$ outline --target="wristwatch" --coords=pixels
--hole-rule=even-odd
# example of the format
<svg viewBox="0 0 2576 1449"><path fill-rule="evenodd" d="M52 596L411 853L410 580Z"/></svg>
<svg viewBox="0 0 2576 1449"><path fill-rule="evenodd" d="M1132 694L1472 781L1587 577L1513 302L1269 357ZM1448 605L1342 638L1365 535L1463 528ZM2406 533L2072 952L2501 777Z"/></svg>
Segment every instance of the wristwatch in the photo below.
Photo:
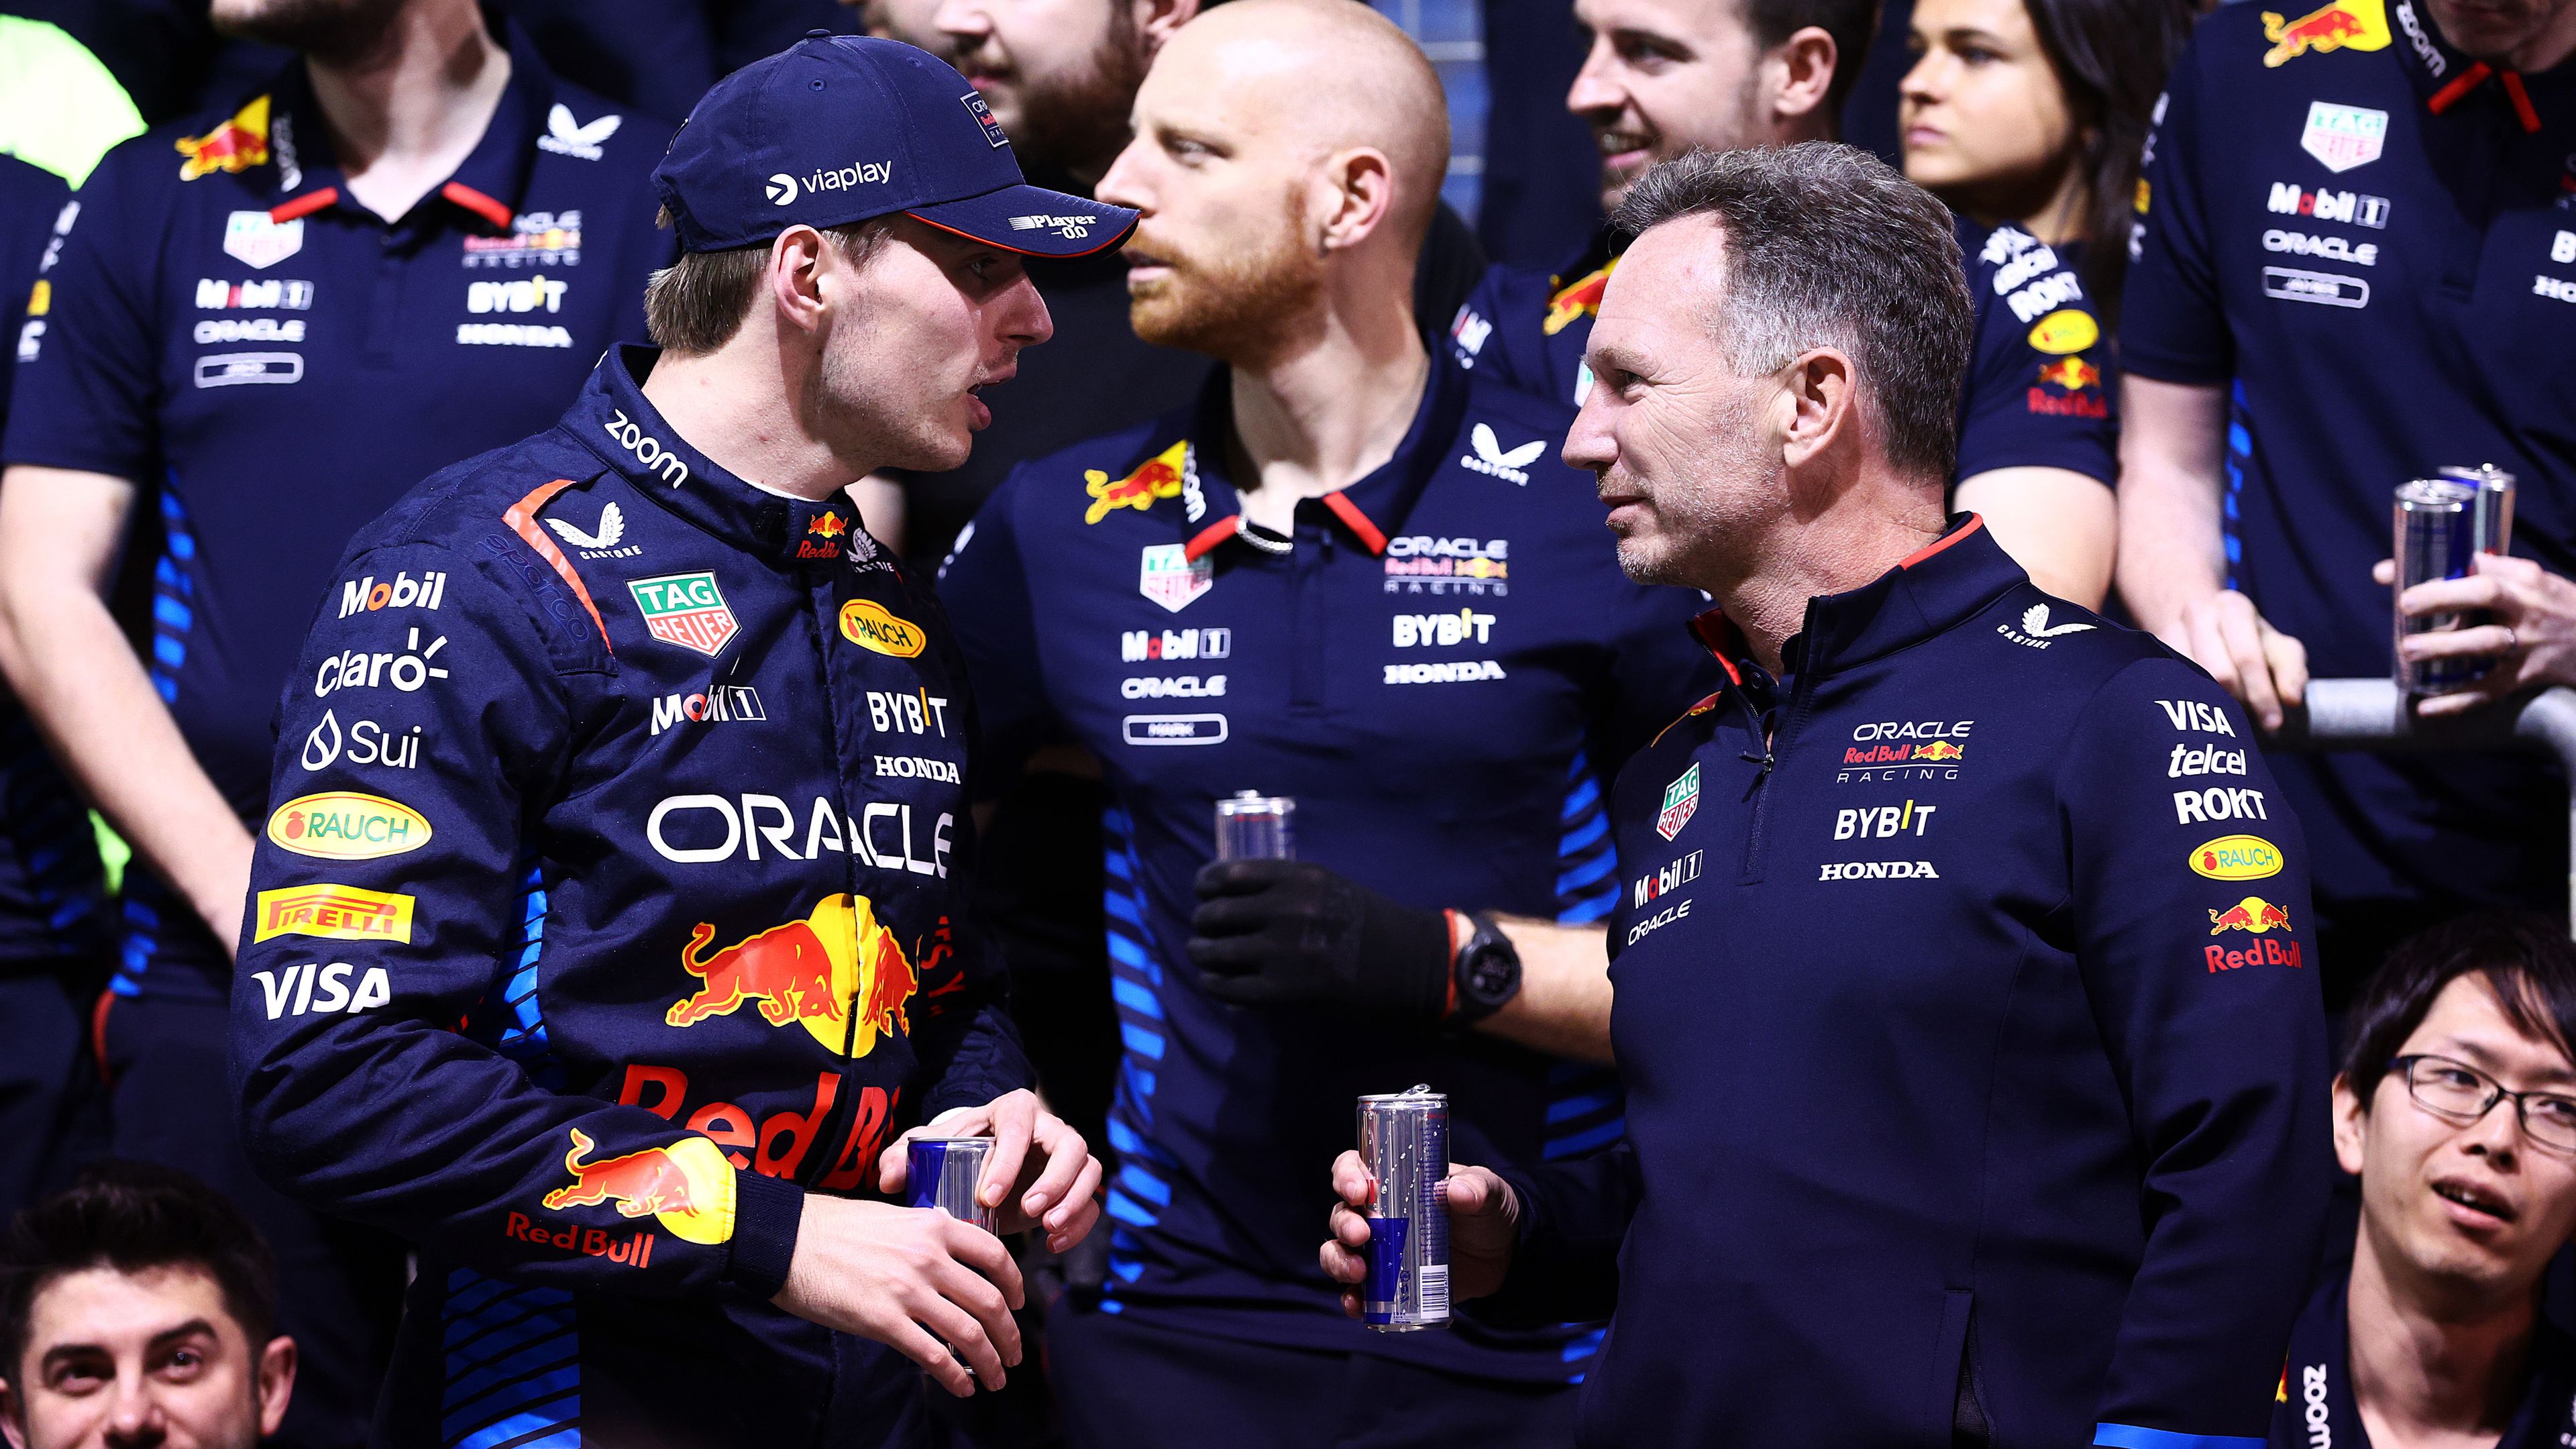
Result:
<svg viewBox="0 0 2576 1449"><path fill-rule="evenodd" d="M1515 947L1488 913L1470 916L1475 932L1457 952L1453 964L1454 1004L1451 1020L1458 1025L1470 1025L1495 1013L1519 992L1522 982L1522 964Z"/></svg>

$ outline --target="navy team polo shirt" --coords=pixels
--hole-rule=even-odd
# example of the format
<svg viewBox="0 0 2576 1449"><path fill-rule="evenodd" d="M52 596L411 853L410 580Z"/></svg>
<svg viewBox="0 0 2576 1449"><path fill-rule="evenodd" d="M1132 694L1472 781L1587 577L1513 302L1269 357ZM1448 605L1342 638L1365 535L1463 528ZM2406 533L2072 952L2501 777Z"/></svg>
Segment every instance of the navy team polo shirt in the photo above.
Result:
<svg viewBox="0 0 2576 1449"><path fill-rule="evenodd" d="M2224 7L2200 28L2172 76L2149 147L2121 341L2126 366L2145 378L2231 389L2224 506L2230 576L2276 626L2303 641L2315 676L2387 676L2392 668L2389 590L2371 581L2372 564L2390 555L2392 489L2441 465L2493 462L2519 476L2513 551L2576 574L2576 248L2576 64L2532 77L2496 73L2450 49L2411 2L2336 0L2288 20L2259 6ZM2560 791L2538 765L2503 757L2334 755L2276 760L2282 784L2311 833L2321 908L2362 925L2484 902L2562 903Z"/></svg>
<svg viewBox="0 0 2576 1449"><path fill-rule="evenodd" d="M1621 760L1715 677L1685 631L1698 594L1634 585L1621 574L1588 478L1557 460L1567 412L1435 363L1418 413L1394 457L1351 487L1297 505L1292 537L1246 531L1229 474L1230 375L1217 369L1195 406L1021 467L987 503L944 571L941 593L965 649L988 747L1004 762L1049 739L1078 741L1102 762L1113 802L1105 818L1108 952L1124 1051L1108 1127L1118 1164L1107 1199L1111 1245L1104 1311L1138 1310L1198 1331L1281 1345L1372 1352L1488 1377L1561 1382L1580 1373L1599 1336L1579 1331L1373 1335L1344 1317L1314 1254L1335 1154L1352 1146L1355 1097L1425 1083L1451 1094L1455 1139L1528 1163L1582 1155L1622 1134L1622 1099L1609 1072L1543 1056L1490 1037L1380 1028L1225 1006L1202 995L1186 955L1197 872L1213 858L1213 804L1246 788L1296 798L1296 852L1402 902L1586 923L1607 918L1621 881L1602 797Z"/></svg>
<svg viewBox="0 0 2576 1449"><path fill-rule="evenodd" d="M2015 225L1984 226L1953 218L1976 313L1971 362L1961 401L1957 480L2004 467L2043 466L2066 469L2116 486L2117 434L2112 360L2096 314L2077 274L2077 247L2046 245ZM1451 324L1452 350L1460 364L1504 384L1580 406L1592 380L1583 356L1604 289L1617 264L1606 228L1576 257L1554 270L1496 265Z"/></svg>
<svg viewBox="0 0 2576 1449"><path fill-rule="evenodd" d="M2267 1443L2270 1449L2361 1449L2370 1442L2358 1408L2349 1364L2349 1262L2338 1262L2294 1327ZM2512 1418L2496 1443L2496 1449L2560 1449L2576 1440L2576 1344L2544 1314L2537 1315Z"/></svg>
<svg viewBox="0 0 2576 1449"><path fill-rule="evenodd" d="M32 721L5 685L0 683L0 971L10 962L39 962L94 953L104 945L104 883L85 807L50 757ZM49 298L34 287L42 259L66 214L69 190L54 174L0 153L0 427L6 427L8 382L19 350L37 346L46 327Z"/></svg>
<svg viewBox="0 0 2576 1449"><path fill-rule="evenodd" d="M451 178L390 225L348 198L300 60L257 95L193 121L151 130L112 151L85 185L46 273L46 329L21 349L5 461L113 474L151 489L166 541L157 565L148 671L201 765L247 822L265 804L275 707L300 644L347 540L421 478L463 458L549 427L611 342L642 336L640 296L647 274L674 255L646 181L669 132L556 81L519 36L508 36L513 75L483 138ZM155 986L219 997L230 970L222 948L168 886L140 868L131 874L118 990L131 994L158 959L192 968Z"/></svg>

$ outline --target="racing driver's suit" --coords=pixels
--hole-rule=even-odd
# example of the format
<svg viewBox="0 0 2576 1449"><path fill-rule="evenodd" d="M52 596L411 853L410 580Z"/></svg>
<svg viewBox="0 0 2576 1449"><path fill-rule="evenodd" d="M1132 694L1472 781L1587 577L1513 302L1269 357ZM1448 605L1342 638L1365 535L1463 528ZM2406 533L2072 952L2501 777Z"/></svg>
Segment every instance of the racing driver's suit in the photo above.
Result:
<svg viewBox="0 0 2576 1449"><path fill-rule="evenodd" d="M271 810L260 839L235 983L233 1072L246 1147L265 1175L325 1211L401 1232L421 1250L383 1418L397 1444L812 1443L909 1410L883 1401L919 1392L919 1375L876 1344L827 1332L769 1305L787 1275L805 1192L865 1192L877 1152L907 1123L1029 1084L991 972L956 917L969 877L965 676L928 591L867 536L847 502L811 503L761 491L709 463L643 400L651 351L613 350L556 429L441 472L354 539L282 704Z"/></svg>

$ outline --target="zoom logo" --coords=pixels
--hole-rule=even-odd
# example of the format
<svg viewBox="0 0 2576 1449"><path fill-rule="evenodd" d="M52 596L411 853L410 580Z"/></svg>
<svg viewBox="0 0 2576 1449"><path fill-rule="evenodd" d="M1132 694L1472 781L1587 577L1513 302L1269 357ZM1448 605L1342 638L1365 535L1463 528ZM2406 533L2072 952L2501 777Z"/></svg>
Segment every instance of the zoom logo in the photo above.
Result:
<svg viewBox="0 0 2576 1449"><path fill-rule="evenodd" d="M793 204L801 192L796 179L786 173L777 173L768 178L766 190L767 198L771 204L782 207Z"/></svg>

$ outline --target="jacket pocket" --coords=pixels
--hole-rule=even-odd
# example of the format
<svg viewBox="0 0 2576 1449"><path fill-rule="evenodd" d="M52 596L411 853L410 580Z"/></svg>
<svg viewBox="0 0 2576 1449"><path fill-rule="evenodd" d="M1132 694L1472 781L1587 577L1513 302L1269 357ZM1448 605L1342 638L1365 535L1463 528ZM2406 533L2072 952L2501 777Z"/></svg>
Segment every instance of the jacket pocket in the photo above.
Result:
<svg viewBox="0 0 2576 1449"><path fill-rule="evenodd" d="M1992 1439L1973 1362L1970 1331L1973 1314L1973 1293L1969 1289L1944 1290L1942 1310L1925 1392L1925 1445L1948 1445L1955 1449L1983 1449Z"/></svg>

